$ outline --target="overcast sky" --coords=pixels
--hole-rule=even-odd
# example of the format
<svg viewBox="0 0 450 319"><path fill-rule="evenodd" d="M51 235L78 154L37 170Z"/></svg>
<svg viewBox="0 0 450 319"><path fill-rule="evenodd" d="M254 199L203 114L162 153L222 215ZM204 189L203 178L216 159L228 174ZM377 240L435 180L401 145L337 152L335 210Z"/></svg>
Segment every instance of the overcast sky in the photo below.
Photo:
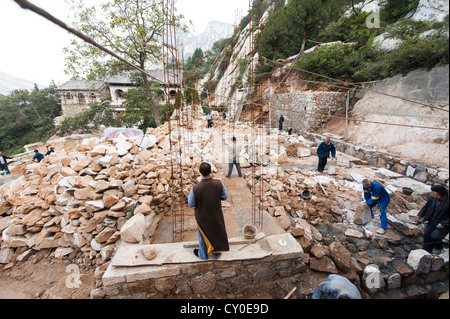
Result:
<svg viewBox="0 0 450 319"><path fill-rule="evenodd" d="M0 39L1 43L0 56L0 72L48 86L53 79L58 86L68 80L69 76L64 74L64 57L62 49L69 44L71 38L67 32L31 11L22 9L14 0L0 0ZM242 10L242 15L247 15L249 4L249 0L179 0L175 3L179 13L185 14L185 20L192 20L195 30L192 30L196 35L204 31L208 22L217 21L234 24L236 9ZM69 23L68 12L68 7L64 0L28 0L32 3L44 9L61 20Z"/></svg>

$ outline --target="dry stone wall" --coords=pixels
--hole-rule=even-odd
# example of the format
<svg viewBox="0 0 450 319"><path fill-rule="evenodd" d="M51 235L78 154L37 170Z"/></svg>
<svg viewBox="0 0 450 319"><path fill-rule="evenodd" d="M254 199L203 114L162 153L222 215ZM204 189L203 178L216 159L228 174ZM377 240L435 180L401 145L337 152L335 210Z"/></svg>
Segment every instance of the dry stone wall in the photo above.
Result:
<svg viewBox="0 0 450 319"><path fill-rule="evenodd" d="M449 188L449 169L438 167L434 165L419 162L411 160L407 160L397 156L377 151L377 149L373 147L339 140L333 140L337 151L356 157L370 165L385 168L416 180L430 185L437 184L445 185ZM314 141L318 144L325 139L325 136L312 133L303 133L305 137Z"/></svg>
<svg viewBox="0 0 450 319"><path fill-rule="evenodd" d="M293 131L299 132L306 131L313 131L319 129L330 120L330 116L335 112L341 110L345 110L347 93L335 92L306 92L300 94L296 93L276 94L271 103L273 110L271 113L271 122L273 127L278 126L278 120L282 114L285 118L284 128L293 128Z"/></svg>
<svg viewBox="0 0 450 319"><path fill-rule="evenodd" d="M301 280L307 268L302 258L282 259L272 260L271 256L260 260L241 260L222 262L209 261L201 263L189 263L165 266L165 271L159 272L160 276L136 281L109 285L105 285L103 289L109 298L119 298L124 295L136 298L226 298L230 299L255 297L262 298L283 298L296 283Z"/></svg>

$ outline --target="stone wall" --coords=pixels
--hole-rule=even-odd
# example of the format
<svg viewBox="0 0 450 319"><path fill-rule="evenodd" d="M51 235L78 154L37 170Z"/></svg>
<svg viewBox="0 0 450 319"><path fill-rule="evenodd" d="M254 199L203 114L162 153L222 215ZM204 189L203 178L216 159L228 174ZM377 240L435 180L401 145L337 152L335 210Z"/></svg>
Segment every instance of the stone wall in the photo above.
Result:
<svg viewBox="0 0 450 319"><path fill-rule="evenodd" d="M373 299L416 299L421 298L434 299L438 297L449 290L448 275L448 252L440 255L434 254L433 255L421 249L410 251L408 255L406 263L397 260L393 262L393 269L388 272L384 271L378 273L377 266L375 266L375 270L380 276L376 286L372 280L364 280L363 285L366 292L372 295ZM368 265L364 270L363 279L367 279L372 265ZM374 273L371 274L373 280Z"/></svg>
<svg viewBox="0 0 450 319"><path fill-rule="evenodd" d="M335 112L339 110L345 110L346 100L347 94L339 92L307 92L299 94L294 94L290 93L274 95L272 103L271 121L272 127L278 127L278 120L282 114L285 118L284 128L292 127L295 132L309 131L313 131L319 129L330 120L330 116Z"/></svg>
<svg viewBox="0 0 450 319"><path fill-rule="evenodd" d="M449 186L449 169L445 168L441 168L428 164L405 159L385 153L377 151L375 147L337 140L332 140L337 150L337 151L356 157L369 164L378 167L382 167L429 185L438 184ZM318 144L325 139L325 136L312 133L303 133L305 137L314 141Z"/></svg>
<svg viewBox="0 0 450 319"><path fill-rule="evenodd" d="M104 283L103 289L108 298L118 298L125 295L129 298L150 298L154 299L169 298L226 298L230 299L255 297L281 299L294 287L296 282L307 269L301 257L289 259L269 258L220 262L208 261L200 263L191 263L171 265L163 265L149 276L149 272L142 272L142 277L136 277L136 281L128 282L110 282L103 279Z"/></svg>

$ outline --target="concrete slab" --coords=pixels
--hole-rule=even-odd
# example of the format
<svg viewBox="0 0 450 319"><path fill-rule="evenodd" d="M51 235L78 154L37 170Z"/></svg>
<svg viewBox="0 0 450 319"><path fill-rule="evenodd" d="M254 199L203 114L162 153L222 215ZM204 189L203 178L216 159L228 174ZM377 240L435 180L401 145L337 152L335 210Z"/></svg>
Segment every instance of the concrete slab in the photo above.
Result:
<svg viewBox="0 0 450 319"><path fill-rule="evenodd" d="M396 187L401 191L402 187L407 187L413 189L414 193L414 194L422 196L423 195L427 195L431 193L431 186L413 179L402 176L402 178L394 179L395 180L390 180L389 183ZM408 198L406 197L408 196L404 195L405 199Z"/></svg>
<svg viewBox="0 0 450 319"><path fill-rule="evenodd" d="M195 263L204 262L193 254L193 248L185 248L184 245L197 245L197 241L175 243L146 245L136 244L132 244L122 241L119 246L115 255L111 263L112 266L117 267L156 266L167 264ZM224 253L218 261L230 261L252 259L259 259L274 255L292 255L303 254L302 248L289 233L267 236L263 233L259 233L256 238L256 243L252 244L246 244L230 245L230 251ZM151 260L146 259L141 251L145 247L150 247L156 250L157 256ZM229 239L230 242L244 240L243 236ZM279 245L279 240L283 240L287 243L284 247Z"/></svg>
<svg viewBox="0 0 450 319"><path fill-rule="evenodd" d="M380 168L375 171L375 174L381 178L386 178L393 179L402 178L405 176L403 175L390 170L384 168Z"/></svg>

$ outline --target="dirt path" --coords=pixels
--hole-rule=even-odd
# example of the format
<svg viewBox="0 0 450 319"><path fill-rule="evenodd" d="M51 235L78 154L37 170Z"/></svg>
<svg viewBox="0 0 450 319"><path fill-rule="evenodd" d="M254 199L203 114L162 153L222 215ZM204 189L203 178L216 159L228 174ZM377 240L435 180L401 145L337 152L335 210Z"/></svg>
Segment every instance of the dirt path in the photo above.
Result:
<svg viewBox="0 0 450 319"><path fill-rule="evenodd" d="M252 195L245 178L239 178L236 169L234 168L231 178L225 178L227 167L218 167L218 172L213 174L213 178L222 180L228 192L228 198L223 204L224 218L228 236L230 238L242 236L242 229L247 224L252 224ZM168 243L173 241L172 218L170 214L166 214L161 220L152 239L152 243ZM186 205L184 212L184 224L183 241L196 241L198 237L194 213L194 208L190 208ZM269 215L264 215L263 222L263 231L267 234L284 233L277 223L272 220ZM248 173L251 169L243 169L242 173Z"/></svg>
<svg viewBox="0 0 450 319"><path fill-rule="evenodd" d="M30 256L28 260L16 264L12 267L5 270L5 265L0 270L0 299L89 299L91 290L95 288L94 272L95 266L87 267L82 267L72 262L68 259L55 259L49 256L49 251L40 251Z"/></svg>

